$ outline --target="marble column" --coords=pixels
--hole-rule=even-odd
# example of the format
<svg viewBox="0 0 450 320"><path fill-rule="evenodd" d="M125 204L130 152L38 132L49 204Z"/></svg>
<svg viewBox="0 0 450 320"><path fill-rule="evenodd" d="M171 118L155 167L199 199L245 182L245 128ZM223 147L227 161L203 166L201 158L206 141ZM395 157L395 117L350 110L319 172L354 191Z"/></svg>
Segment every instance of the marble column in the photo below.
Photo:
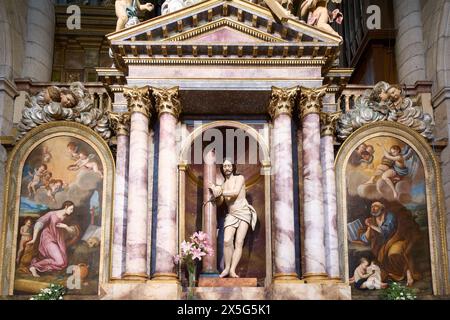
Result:
<svg viewBox="0 0 450 320"><path fill-rule="evenodd" d="M148 205L148 150L149 128L149 121L151 105L148 86L134 89L124 88L124 94L127 100L129 111L131 115L130 134L129 176L128 183L127 235L126 242L126 265L124 277L130 279L148 279L147 251Z"/></svg>
<svg viewBox="0 0 450 320"><path fill-rule="evenodd" d="M114 222L112 256L112 269L111 277L117 279L121 278L125 271L126 253L126 226L127 214L128 194L129 138L130 113L110 113L109 116L112 127L116 134L117 140L116 165L115 177L114 206Z"/></svg>
<svg viewBox="0 0 450 320"><path fill-rule="evenodd" d="M160 126L159 143L158 176L158 198L156 240L156 260L154 278L162 280L174 280L178 279L173 258L178 252L177 207L177 169L176 136L176 128L179 116L181 112L181 104L178 97L178 87L168 89L161 89L153 88L153 95L155 99L155 107L159 117Z"/></svg>
<svg viewBox="0 0 450 320"><path fill-rule="evenodd" d="M202 274L218 274L217 265L217 215L217 210L215 202L210 200L214 198L209 188L209 183L216 183L216 156L214 150L210 150L204 157L203 172L203 199L204 203L203 208L203 230L209 237L211 246L214 251L213 255L203 257L202 264Z"/></svg>
<svg viewBox="0 0 450 320"><path fill-rule="evenodd" d="M323 176L322 182L323 184L324 210L324 214L325 224L324 229L326 260L326 271L330 280L341 280L340 275L338 244L337 221L336 183L335 177L334 156L334 138L337 120L340 118L341 112L333 113L320 113L322 127L321 130L321 141L320 145L321 149L321 161Z"/></svg>
<svg viewBox="0 0 450 320"><path fill-rule="evenodd" d="M272 95L268 111L273 121L273 133L272 138L273 142L274 176L274 207L272 221L273 219L273 242L274 280L297 280L295 252L295 237L294 214L293 191L293 166L292 143L292 113L297 95L298 87L287 89L272 87Z"/></svg>
<svg viewBox="0 0 450 320"><path fill-rule="evenodd" d="M320 114L322 106L322 99L326 92L326 87L309 89L302 87L301 91L300 114L302 122L303 146L303 193L304 197L303 201L304 231L304 264L303 277L306 282L314 282L326 280L328 276L326 272L326 264L324 238L324 212L323 201L322 170L320 156L320 139L321 135L320 122Z"/></svg>

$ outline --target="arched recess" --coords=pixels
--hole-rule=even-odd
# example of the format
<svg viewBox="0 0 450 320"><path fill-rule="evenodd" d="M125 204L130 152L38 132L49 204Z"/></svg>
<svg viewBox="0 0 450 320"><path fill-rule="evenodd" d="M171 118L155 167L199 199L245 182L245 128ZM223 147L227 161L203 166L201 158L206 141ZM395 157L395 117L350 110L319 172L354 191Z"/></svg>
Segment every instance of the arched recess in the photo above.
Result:
<svg viewBox="0 0 450 320"><path fill-rule="evenodd" d="M107 143L95 132L86 126L73 122L61 122L44 124L30 131L15 147L8 158L3 219L0 243L0 282L2 295L25 294L33 294L51 282L60 283L72 290L72 295L96 295L100 293L100 285L108 281L110 270L110 256L114 174L115 167L113 157ZM23 225L24 219L31 219L33 229L38 218L59 209L66 200L75 203L73 215L66 217L64 221L72 231L66 230L70 235L65 234L66 240L66 255L67 263L60 270L60 278L52 278L56 269L45 271L39 271L41 277L33 279L26 271L20 271L24 279L19 276L18 268L24 268L26 251L20 257L17 249L21 241L19 230ZM64 186L50 190L52 181L47 180L48 184L35 185L35 193L31 196L29 181L26 174L41 166L46 163L48 173L53 169L52 179L64 181ZM84 262L85 266L79 269L87 278L80 282L75 278L68 278L76 272L72 266L81 266ZM30 250L30 259L39 256L39 243ZM87 156L89 160L87 165L80 163L76 165L78 159ZM41 242L45 226L37 238ZM95 261L86 259L93 256L98 257ZM46 152L51 155L45 158ZM44 258L40 255L38 261ZM30 163L36 164L33 168ZM91 277L96 281L90 281ZM15 280L21 280L20 284Z"/></svg>
<svg viewBox="0 0 450 320"><path fill-rule="evenodd" d="M374 183L372 190L377 190L378 194L368 192L371 183L354 183L351 177L359 168L360 164L355 165L355 158L358 154L359 147L364 144L374 146L378 143L374 153L375 158L374 167L368 170L373 173L378 169L376 162L380 163L385 149L389 150L395 144L405 148L409 147L413 152L413 156L419 159L423 174L420 175L424 191L423 203L426 207L423 212L423 216L426 220L425 234L429 237L423 237L428 243L425 247L429 250L429 254L432 294L437 295L445 295L449 293L448 266L446 235L446 224L441 173L439 162L427 141L416 132L403 125L392 122L379 122L363 127L356 131L342 144L335 161L337 185L338 217L339 248L341 259L340 269L342 278L347 282L354 272L349 267L350 244L356 235L356 244L360 239L361 231L357 233L355 229L355 212L361 210L367 219L370 215L370 204L376 201L382 202L386 207L387 211L391 210L394 214L401 207L407 207L406 202L413 201L406 197L413 196L412 187L408 189L406 184L401 186L402 190L410 190L410 194L399 193L398 199L393 198L390 189L381 189L387 186L380 185L378 190ZM355 197L366 197L368 206L361 206L355 208ZM360 230L366 230L364 219L362 219ZM353 202L352 210L347 210ZM379 258L375 253L372 259ZM397 186L399 182L394 186L398 192ZM376 181L385 182L377 178ZM353 187L358 184L357 190Z"/></svg>
<svg viewBox="0 0 450 320"><path fill-rule="evenodd" d="M241 130L247 134L251 138L255 140L259 146L261 152L260 157L261 174L264 179L264 203L265 233L266 255L265 264L266 268L265 275L265 287L270 286L272 279L272 262L271 217L271 193L270 189L271 185L271 169L270 152L266 138L254 128L244 123L233 121L215 121L201 125L198 127L183 140L179 157L178 172L178 208L179 242L181 243L185 238L185 216L186 184L188 173L189 161L191 148L195 140L199 138L208 130L222 128L231 128Z"/></svg>

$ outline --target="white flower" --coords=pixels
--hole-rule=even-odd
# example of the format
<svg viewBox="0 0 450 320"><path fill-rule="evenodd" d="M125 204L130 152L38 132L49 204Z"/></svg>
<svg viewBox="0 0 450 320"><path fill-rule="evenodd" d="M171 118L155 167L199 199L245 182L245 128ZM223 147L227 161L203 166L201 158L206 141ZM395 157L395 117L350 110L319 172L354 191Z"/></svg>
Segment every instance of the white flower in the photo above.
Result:
<svg viewBox="0 0 450 320"><path fill-rule="evenodd" d="M60 295L59 300L63 300L63 297L61 296Z"/></svg>

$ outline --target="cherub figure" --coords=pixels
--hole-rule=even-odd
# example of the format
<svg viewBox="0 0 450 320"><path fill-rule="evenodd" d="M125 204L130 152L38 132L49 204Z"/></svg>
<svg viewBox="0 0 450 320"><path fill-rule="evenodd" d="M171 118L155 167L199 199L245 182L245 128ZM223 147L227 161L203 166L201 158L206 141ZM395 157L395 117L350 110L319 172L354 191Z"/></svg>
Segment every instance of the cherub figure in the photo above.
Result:
<svg viewBox="0 0 450 320"><path fill-rule="evenodd" d="M57 202L56 201L55 195L59 192L63 191L64 187L66 184L60 179L51 179L46 187L47 193L47 195L53 202Z"/></svg>
<svg viewBox="0 0 450 320"><path fill-rule="evenodd" d="M38 167L40 168L35 169L33 174L29 173L30 176L32 176L32 180L31 181L28 185L29 197L33 199L36 192L36 188L40 185L39 184L44 182L44 178L48 173L46 164L42 164Z"/></svg>
<svg viewBox="0 0 450 320"><path fill-rule="evenodd" d="M307 24L314 26L335 35L340 36L330 25L330 23L335 22L341 24L343 20L343 16L339 9L336 9L331 12L328 9L328 4L329 0L306 0L301 4L300 11L300 18L307 21ZM340 3L342 1L334 0L332 1L336 3Z"/></svg>
<svg viewBox="0 0 450 320"><path fill-rule="evenodd" d="M95 155L93 154L89 154L83 150L79 152L79 159L73 164L68 167L68 170L75 171L84 168L99 174L102 178L104 176L103 175L96 161L94 161L95 157Z"/></svg>
<svg viewBox="0 0 450 320"><path fill-rule="evenodd" d="M52 154L49 149L48 146L44 146L43 148L42 155L42 162L44 163L48 163L50 162L52 158Z"/></svg>
<svg viewBox="0 0 450 320"><path fill-rule="evenodd" d="M139 21L137 17L137 10L143 11L146 10L150 12L154 9L154 5L150 3L141 4L139 0L116 0L115 5L115 10L117 18L118 18L116 27L116 31L122 30L122 29L126 28L127 23L132 19Z"/></svg>
<svg viewBox="0 0 450 320"><path fill-rule="evenodd" d="M398 193L395 187L395 183L399 182L401 179L409 174L409 170L406 164L406 161L413 156L412 149L408 148L403 152L401 147L397 145L393 145L388 152L384 147L384 155L382 159L381 163L377 168L375 173L366 184L373 184L377 178L381 177L391 189L395 198L398 199ZM377 145L381 147L381 143Z"/></svg>
<svg viewBox="0 0 450 320"><path fill-rule="evenodd" d="M382 282L381 274L381 270L379 266L373 261L372 261L370 265L367 268L367 273L371 275L368 277L366 282L361 286L362 289L366 288L369 290L378 290L386 288L388 284Z"/></svg>
<svg viewBox="0 0 450 320"><path fill-rule="evenodd" d="M67 151L71 158L71 159L75 161L79 160L79 148L77 144L73 142L69 142L67 145Z"/></svg>
<svg viewBox="0 0 450 320"><path fill-rule="evenodd" d="M26 245L32 238L33 232L32 223L32 219L30 218L26 218L24 225L20 228L20 234L19 249L17 255L16 262L19 263L22 257Z"/></svg>

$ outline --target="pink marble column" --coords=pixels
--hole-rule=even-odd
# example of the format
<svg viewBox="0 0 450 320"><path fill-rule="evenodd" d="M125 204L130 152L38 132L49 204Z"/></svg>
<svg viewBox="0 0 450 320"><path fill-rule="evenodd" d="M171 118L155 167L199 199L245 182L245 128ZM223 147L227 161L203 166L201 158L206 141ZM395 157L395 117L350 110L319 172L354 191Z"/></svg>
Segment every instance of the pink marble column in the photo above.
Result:
<svg viewBox="0 0 450 320"><path fill-rule="evenodd" d="M326 272L326 264L324 238L324 214L323 199L322 170L320 156L321 129L320 124L320 112L322 104L322 98L326 92L326 88L311 89L305 88L301 88L302 99L301 97L300 113L302 120L303 146L303 181L304 197L303 201L304 231L304 264L303 277L308 282L314 282L326 280L328 276Z"/></svg>
<svg viewBox="0 0 450 320"><path fill-rule="evenodd" d="M335 125L341 113L337 112L338 113L322 113L321 116L322 127L321 132L321 160L323 175L323 184L325 227L325 240L326 262L326 270L330 280L341 280L340 275L338 244L337 220L336 186L334 160L334 143Z"/></svg>
<svg viewBox="0 0 450 320"><path fill-rule="evenodd" d="M129 173L128 188L127 232L126 246L126 267L124 277L130 279L148 279L147 251L148 205L147 199L148 195L148 151L150 103L148 86L142 88L132 89L124 88L124 94L127 99L129 111L131 114L130 137Z"/></svg>
<svg viewBox="0 0 450 320"><path fill-rule="evenodd" d="M210 255L205 256L202 261L202 274L218 274L217 265L217 258L216 254L217 250L217 210L215 201L210 201L214 199L209 187L209 183L216 183L216 158L214 150L210 150L204 157L203 172L203 199L204 203L203 208L203 230L209 237L211 245L214 251L213 255L209 256Z"/></svg>
<svg viewBox="0 0 450 320"><path fill-rule="evenodd" d="M116 113L110 113L110 121L117 137L116 168L115 174L114 209L114 230L112 252L112 278L120 279L125 271L126 255L126 227L127 215L128 193L129 137L129 131L130 113L124 113L120 114Z"/></svg>
<svg viewBox="0 0 450 320"><path fill-rule="evenodd" d="M295 235L294 216L293 193L293 166L292 143L292 123L291 118L297 94L297 88L283 89L273 87L271 100L268 111L272 118L273 122L273 129L272 142L274 166L274 191L275 195L274 199L273 222L273 242L274 280L294 280L299 279L296 272L295 253Z"/></svg>
<svg viewBox="0 0 450 320"><path fill-rule="evenodd" d="M174 257L178 252L177 208L177 170L176 133L178 118L181 111L181 107L178 97L178 88L166 89L161 89L153 88L153 94L155 98L156 105L155 106L159 116L160 127L159 142L158 177L158 198L156 240L156 257L155 270L153 278L162 280L175 280L178 278L174 261Z"/></svg>

